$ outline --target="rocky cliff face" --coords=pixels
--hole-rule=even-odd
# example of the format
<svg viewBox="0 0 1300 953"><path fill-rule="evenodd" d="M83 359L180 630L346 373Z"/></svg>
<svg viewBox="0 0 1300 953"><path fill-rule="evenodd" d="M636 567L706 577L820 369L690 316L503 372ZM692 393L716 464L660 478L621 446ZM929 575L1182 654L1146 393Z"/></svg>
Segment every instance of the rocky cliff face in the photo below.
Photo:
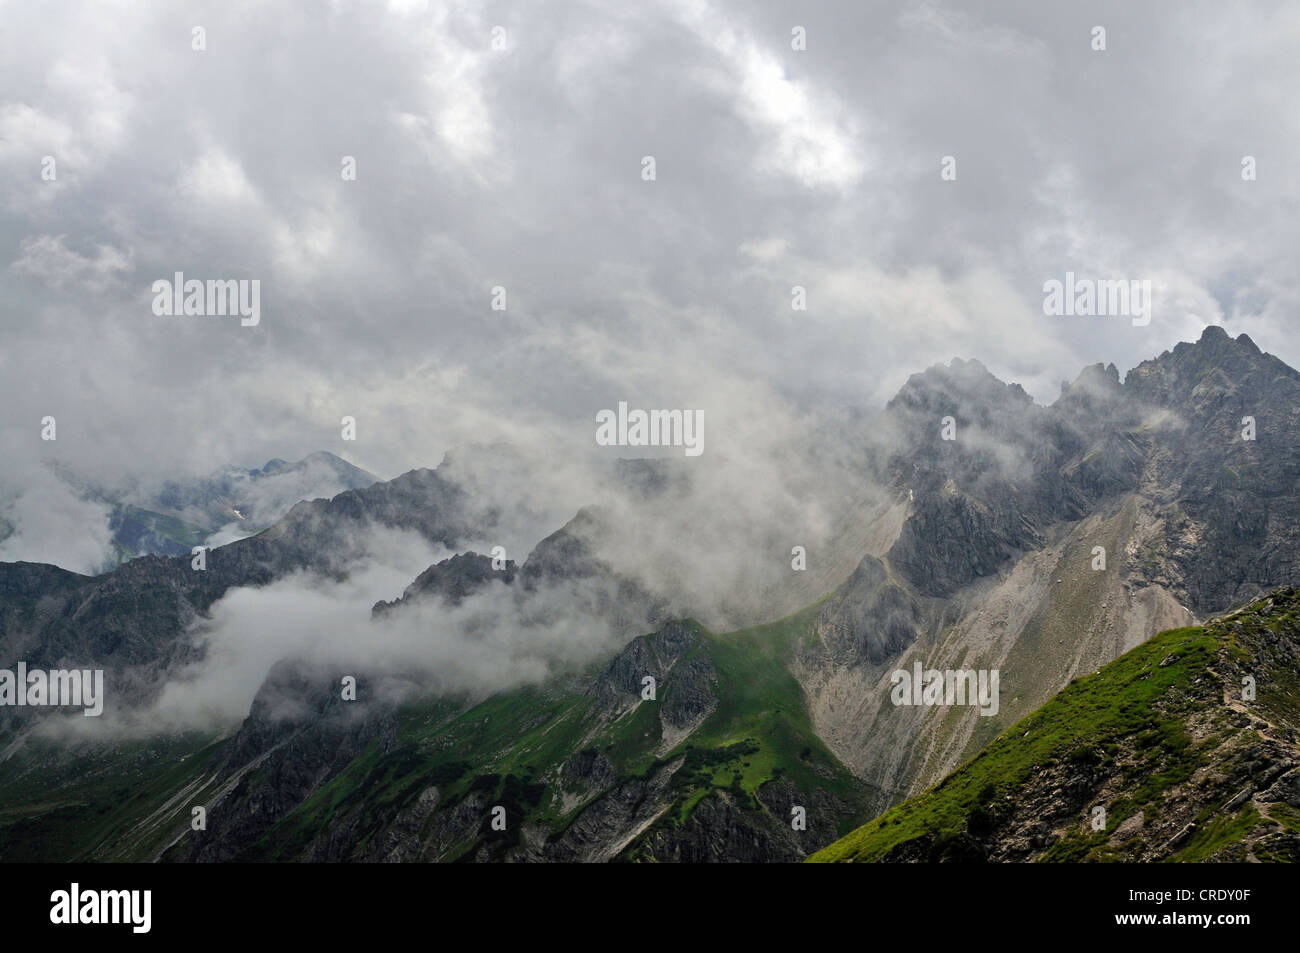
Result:
<svg viewBox="0 0 1300 953"><path fill-rule="evenodd" d="M1233 341L1221 329L1211 327L1196 345L1182 344L1153 361L1145 362L1131 372L1125 386L1136 398L1168 407L1176 417L1177 429L1157 447L1153 477L1167 502L1157 560L1160 569L1196 612L1217 612L1250 599L1277 582L1295 582L1300 574L1300 505L1295 489L1300 475L1300 373L1261 351L1244 335Z"/></svg>
<svg viewBox="0 0 1300 953"><path fill-rule="evenodd" d="M228 753L219 770L226 786L205 802L212 824L173 847L172 859L215 861L234 860L247 845L259 841L283 817L370 749L389 752L395 745L397 721L393 707L364 700L345 701L339 687L344 673L299 660L279 662L262 686L240 731L226 746Z"/></svg>
<svg viewBox="0 0 1300 953"><path fill-rule="evenodd" d="M1240 603L1275 585L1300 583L1300 551L1296 547L1300 468L1294 434L1300 433L1300 374L1241 339L1210 327L1197 344L1184 344L1134 369L1122 384L1115 367L1088 367L1049 408L1032 404L1016 386L1000 383L975 362L958 362L913 376L881 417L878 465L909 509L896 540L878 564L859 572L831 598L838 624L821 624L817 642L800 652L794 669L808 694L818 731L853 770L888 794L878 808L934 783L981 748L995 733L1051 698L1075 676L1092 671L1157 632ZM934 668L1000 670L1002 698L997 716L982 716L973 708L900 708L889 702L890 674L917 661ZM866 651L845 652L845 631L864 634ZM1255 417L1254 439L1243 439L1245 417ZM857 627L843 622L857 611Z"/></svg>

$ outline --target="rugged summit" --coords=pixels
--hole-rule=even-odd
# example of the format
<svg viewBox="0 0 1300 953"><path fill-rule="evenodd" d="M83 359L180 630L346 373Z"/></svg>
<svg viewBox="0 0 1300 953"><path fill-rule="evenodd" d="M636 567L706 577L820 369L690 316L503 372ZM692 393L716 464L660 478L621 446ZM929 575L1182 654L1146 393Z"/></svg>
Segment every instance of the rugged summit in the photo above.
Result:
<svg viewBox="0 0 1300 953"><path fill-rule="evenodd" d="M857 658L845 654L847 608L817 627L818 640L801 648L793 668L807 693L817 731L852 770L886 793L886 804L930 785L982 747L995 733L1047 701L1073 677L1092 671L1158 632L1237 605L1277 585L1300 583L1300 491L1300 375L1243 338L1209 327L1196 344L1184 344L1132 370L1122 383L1115 367L1090 366L1047 408L1031 402L1017 386L1000 383L976 362L955 361L913 376L877 421L876 468L907 509L893 542L866 557L864 566L831 599L859 612ZM896 708L888 702L889 674L918 662L939 668L1000 669L1003 696L998 716L988 719L969 709Z"/></svg>

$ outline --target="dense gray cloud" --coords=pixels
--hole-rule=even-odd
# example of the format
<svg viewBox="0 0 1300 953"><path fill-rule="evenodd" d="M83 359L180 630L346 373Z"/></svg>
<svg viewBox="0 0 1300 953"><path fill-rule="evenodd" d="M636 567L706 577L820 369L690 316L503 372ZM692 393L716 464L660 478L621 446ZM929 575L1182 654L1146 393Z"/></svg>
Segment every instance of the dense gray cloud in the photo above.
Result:
<svg viewBox="0 0 1300 953"><path fill-rule="evenodd" d="M107 506L88 499L67 483L53 478L43 469L25 466L19 462L6 465L6 486L0 488L0 561L22 560L49 563L77 572L92 574L103 570L111 552L110 510Z"/></svg>
<svg viewBox="0 0 1300 953"><path fill-rule="evenodd" d="M772 456L828 408L880 406L912 372L955 356L977 358L1045 403L1087 362L1110 361L1125 369L1218 322L1296 365L1299 286L1286 255L1297 243L1298 77L1293 67L1300 17L1293 5L958 3L388 3L0 3L0 406L0 480L10 499L41 500L29 484L52 459L105 481L157 481L331 449L386 478L472 442L511 441L542 458L594 454L595 412L617 404L704 409L708 424L702 467ZM1158 298L1148 327L1120 318L1044 316L1042 284L1065 274L1151 279ZM190 277L260 279L263 319L154 316L150 284L180 270ZM9 516L33 548L0 552L85 566L104 521L97 511L85 531L90 542L59 552L37 539L48 518ZM341 416L357 417L357 443L340 441ZM42 416L58 418L58 441L40 441ZM791 311L791 286L807 288L808 311ZM1257 157L1258 181L1241 181L1242 156ZM1107 27L1106 52L1089 48L1094 25ZM956 181L939 178L944 155L957 158ZM806 28L807 51L791 50L792 27ZM357 181L340 177L343 156L356 157ZM495 285L507 289L506 311L489 307ZM641 179L644 155L656 157L657 180ZM57 179L42 181L42 157L55 157ZM193 27L206 30L206 51L191 49Z"/></svg>

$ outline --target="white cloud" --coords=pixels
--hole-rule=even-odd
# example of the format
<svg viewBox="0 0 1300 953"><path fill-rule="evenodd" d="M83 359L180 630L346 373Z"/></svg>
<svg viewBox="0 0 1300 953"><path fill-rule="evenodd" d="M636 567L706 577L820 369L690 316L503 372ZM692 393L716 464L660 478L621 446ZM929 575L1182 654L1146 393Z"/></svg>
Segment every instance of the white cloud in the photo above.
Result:
<svg viewBox="0 0 1300 953"><path fill-rule="evenodd" d="M378 17L371 4L269 2L250 20L236 7L213 7L206 54L189 50L189 15L166 6L70 4L55 30L43 5L7 5L6 29L31 38L0 61L0 306L5 329L0 400L18 422L60 414L60 452L75 467L124 480L177 476L339 447L339 417L358 417L357 463L386 476L438 461L447 448L480 438L569 447L589 441L594 412L621 398L707 409L711 441L739 440L746 429L711 426L764 408L878 407L910 373L954 356L977 358L1045 401L1082 366L1102 359L1126 369L1217 321L1297 365L1300 280L1287 257L1300 236L1287 157L1300 153L1300 77L1289 66L1297 24L1282 5L1197 14L1127 5L1108 8L1112 48L1094 57L1074 15L1026 0L979 8L949 3L817 4L794 16L782 6L668 0L645 6L399 3ZM1167 288L1152 326L1044 318L1041 285L1066 271L1158 279ZM152 316L148 283L174 273L262 278L262 325ZM40 452L19 442L0 464L0 483L15 484ZM43 189L38 164L45 153L59 157L58 185ZM1260 180L1241 182L1240 155L1258 156ZM642 155L659 156L659 181L639 180ZM808 26L808 51L788 48L793 23ZM939 158L957 155L958 181L940 181ZM808 312L790 311L791 286L807 287ZM358 181L340 179L341 156L357 157ZM508 288L508 310L489 309L491 287ZM494 25L508 29L508 51L490 49Z"/></svg>
<svg viewBox="0 0 1300 953"><path fill-rule="evenodd" d="M73 489L42 468L20 481L19 489L7 498L0 496L0 527L7 523L12 533L0 541L0 561L23 561L47 563L84 574L95 574L115 563L110 531L108 507L84 499ZM4 475L12 481L17 475L11 471ZM0 487L0 494L10 490L12 485Z"/></svg>
<svg viewBox="0 0 1300 953"><path fill-rule="evenodd" d="M719 64L701 65L697 75L735 103L734 107L762 139L763 146L755 158L756 167L765 174L787 174L809 187L847 188L857 183L867 169L866 148L856 128L862 120L849 112L831 90L816 87L806 79L792 79L780 55L738 26L736 17L699 0L680 3L681 18L697 37L712 47L722 58Z"/></svg>
<svg viewBox="0 0 1300 953"><path fill-rule="evenodd" d="M58 289L71 285L93 293L101 293L120 281L119 274L131 271L132 254L128 251L102 244L94 247L93 254L83 254L66 246L67 235L42 235L22 242L19 256L11 266L17 272L35 277L50 287Z"/></svg>

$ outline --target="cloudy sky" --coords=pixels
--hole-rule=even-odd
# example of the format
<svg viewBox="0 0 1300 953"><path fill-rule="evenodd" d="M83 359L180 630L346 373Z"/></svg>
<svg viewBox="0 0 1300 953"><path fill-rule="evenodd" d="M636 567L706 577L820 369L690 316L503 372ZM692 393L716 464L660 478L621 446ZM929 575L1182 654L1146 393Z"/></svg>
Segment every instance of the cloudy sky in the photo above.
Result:
<svg viewBox="0 0 1300 953"><path fill-rule="evenodd" d="M1218 322L1297 366L1300 127L1300 9L1289 3L808 2L404 2L0 3L0 482L22 483L54 457L107 479L150 479L331 449L384 477L438 462L447 448L484 439L592 447L595 412L627 399L632 405L704 409L709 447L748 439L827 408L879 407L911 373L956 356L978 359L1046 404L1084 364L1105 360L1125 370ZM188 277L259 279L261 324L242 328L238 318L154 315L151 284L180 270ZM1065 274L1153 281L1154 319L1044 316L1043 282ZM357 442L340 441L341 416L357 418ZM39 440L44 415L58 419L56 444ZM807 311L791 310L794 285L806 287ZM1242 180L1242 157L1255 156L1257 180ZM956 180L940 178L943 156L955 157ZM506 310L491 309L493 286L506 288ZM355 181L340 174L345 155L356 159ZM642 177L644 156L655 157L655 180ZM1094 26L1105 27L1105 51L1094 50Z"/></svg>

